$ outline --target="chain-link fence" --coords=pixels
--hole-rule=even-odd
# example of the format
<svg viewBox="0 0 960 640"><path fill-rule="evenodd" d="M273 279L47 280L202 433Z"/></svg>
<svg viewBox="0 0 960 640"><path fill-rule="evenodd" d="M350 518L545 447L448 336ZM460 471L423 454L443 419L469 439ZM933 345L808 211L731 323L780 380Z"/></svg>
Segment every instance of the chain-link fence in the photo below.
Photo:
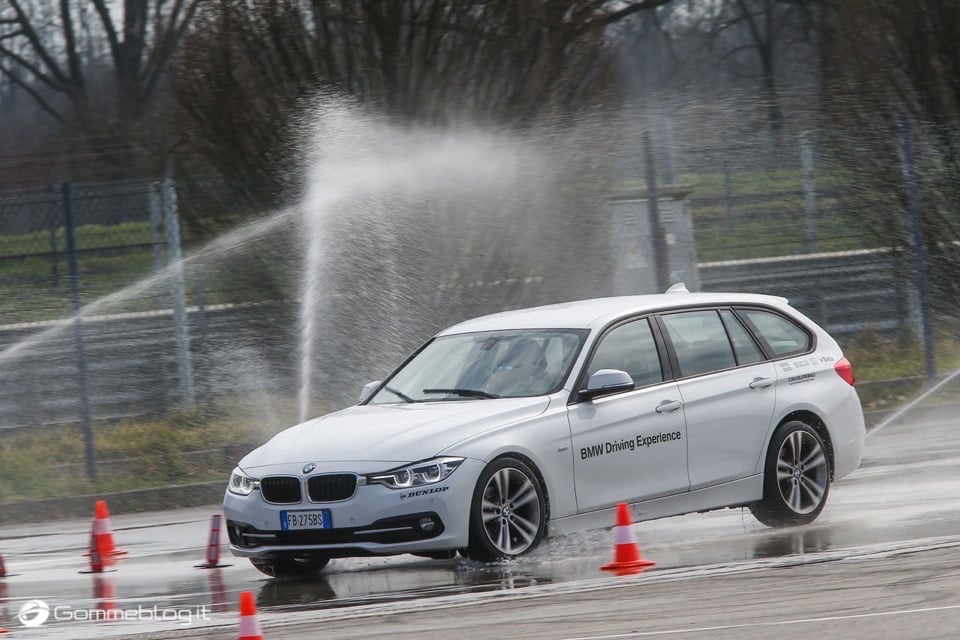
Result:
<svg viewBox="0 0 960 640"><path fill-rule="evenodd" d="M58 185L0 196L0 502L74 492L222 480L243 451L299 418L305 371L313 378L308 415L351 403L363 383L386 375L405 353L444 325L485 312L610 294L614 256L605 166L581 151L591 145L575 139L552 153L504 156L480 143L422 144L398 162L392 149L365 155L349 151L358 168L319 176L322 188L297 206L262 214L255 221L202 243L186 238L185 260L181 260L176 190L170 181L97 185ZM826 162L809 136L783 144L769 167L756 147L687 142L676 147L672 177L660 172L659 181L693 184L692 206L703 287L787 295L806 313L840 334L908 332L917 326L911 274L903 271L908 249L877 245L842 195L850 183L820 167ZM316 293L313 360L305 363L303 293L310 286ZM421 149L438 147L471 160L463 166L438 160ZM840 248L856 253L822 255Z"/></svg>

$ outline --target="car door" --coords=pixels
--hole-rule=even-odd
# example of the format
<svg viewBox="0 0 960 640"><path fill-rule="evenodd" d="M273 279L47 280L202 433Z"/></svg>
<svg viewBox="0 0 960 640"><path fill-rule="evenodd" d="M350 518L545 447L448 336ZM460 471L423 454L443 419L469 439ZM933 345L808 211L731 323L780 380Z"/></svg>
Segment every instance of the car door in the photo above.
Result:
<svg viewBox="0 0 960 640"><path fill-rule="evenodd" d="M728 309L700 309L659 315L665 338L670 345L687 427L690 490L738 479L754 474L768 436L775 407L776 372L773 363L766 361L759 346L733 312Z"/></svg>
<svg viewBox="0 0 960 640"><path fill-rule="evenodd" d="M601 369L617 369L630 373L635 385L635 390L573 403L567 409L573 447L575 488L578 508L580 513L610 506L621 501L633 501L684 492L688 489L686 435L680 396L676 383L664 380L662 343L657 339L654 326L648 318L639 318L617 325L602 335L579 380L582 389L591 374Z"/></svg>

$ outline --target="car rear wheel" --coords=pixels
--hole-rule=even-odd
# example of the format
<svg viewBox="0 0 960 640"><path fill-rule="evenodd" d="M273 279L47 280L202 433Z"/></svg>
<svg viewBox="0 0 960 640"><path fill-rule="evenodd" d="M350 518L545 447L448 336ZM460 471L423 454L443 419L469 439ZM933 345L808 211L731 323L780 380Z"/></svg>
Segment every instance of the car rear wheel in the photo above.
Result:
<svg viewBox="0 0 960 640"><path fill-rule="evenodd" d="M813 428L801 421L790 421L780 426L774 434L768 450L764 476L764 495L761 501L751 506L752 513L761 523L774 527L782 527L806 524L815 520L825 505L830 487L830 469L823 440Z"/></svg>
<svg viewBox="0 0 960 640"><path fill-rule="evenodd" d="M286 557L256 558L250 558L252 565L261 572L271 577L278 578L289 578L310 576L322 570L329 562L330 558L323 556L310 555L301 557L295 556Z"/></svg>
<svg viewBox="0 0 960 640"><path fill-rule="evenodd" d="M479 478L473 495L470 519L469 547L462 552L468 557L486 562L519 556L534 549L545 535L548 517L545 493L537 475L525 462L513 457L503 457L494 461L484 469Z"/></svg>

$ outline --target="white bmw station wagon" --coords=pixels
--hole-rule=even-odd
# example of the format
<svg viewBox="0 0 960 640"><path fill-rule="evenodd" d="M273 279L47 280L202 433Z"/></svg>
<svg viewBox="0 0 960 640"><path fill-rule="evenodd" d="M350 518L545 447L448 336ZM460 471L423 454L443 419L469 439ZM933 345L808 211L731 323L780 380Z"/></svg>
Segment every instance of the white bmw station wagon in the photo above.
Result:
<svg viewBox="0 0 960 640"><path fill-rule="evenodd" d="M866 434L852 369L834 339L779 297L749 294L691 293L678 284L665 294L594 299L495 314L463 322L436 334L383 381L366 385L358 405L289 428L243 458L233 472L223 501L231 549L268 575L281 576L317 571L335 557L409 553L444 559L459 554L484 561L517 556L535 548L547 534L612 526L616 503L627 502L636 521L727 507L748 507L760 522L775 527L811 523L823 509L832 483L858 468Z"/></svg>

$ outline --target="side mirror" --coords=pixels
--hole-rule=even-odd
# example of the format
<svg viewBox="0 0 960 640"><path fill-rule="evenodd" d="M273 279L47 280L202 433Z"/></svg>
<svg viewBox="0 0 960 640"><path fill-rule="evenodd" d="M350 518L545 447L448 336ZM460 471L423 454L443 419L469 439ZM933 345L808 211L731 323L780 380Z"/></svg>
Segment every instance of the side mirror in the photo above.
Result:
<svg viewBox="0 0 960 640"><path fill-rule="evenodd" d="M374 392L381 384L382 381L375 381L367 384L362 388L359 398L359 402L362 403L366 401Z"/></svg>
<svg viewBox="0 0 960 640"><path fill-rule="evenodd" d="M600 369L590 376L586 389L580 391L579 395L582 400L591 400L598 397L633 390L635 385L630 375L624 371L612 369Z"/></svg>

